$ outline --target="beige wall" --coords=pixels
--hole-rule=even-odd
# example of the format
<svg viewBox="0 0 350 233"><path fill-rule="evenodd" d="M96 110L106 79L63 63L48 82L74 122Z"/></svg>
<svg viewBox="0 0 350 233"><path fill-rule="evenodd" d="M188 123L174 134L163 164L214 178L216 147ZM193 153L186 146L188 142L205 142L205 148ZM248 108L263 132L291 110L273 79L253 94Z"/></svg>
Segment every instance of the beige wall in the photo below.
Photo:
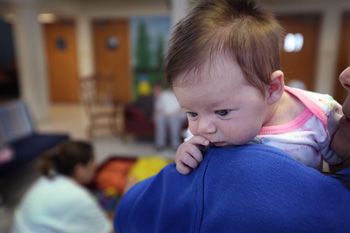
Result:
<svg viewBox="0 0 350 233"><path fill-rule="evenodd" d="M187 0L105 0L88 1L84 0L38 0L37 9L32 9L28 14L32 15L32 22L36 21L34 12L43 13L53 13L61 17L75 18L77 22L78 63L80 76L85 76L94 72L93 61L93 53L91 39L91 20L95 18L125 18L137 15L172 15L175 23L184 13L189 4ZM333 94L334 84L333 79L336 72L337 44L339 38L340 22L342 13L346 10L350 11L350 1L346 0L312 0L306 1L296 0L292 1L288 0L260 0L261 4L276 13L322 12L323 18L321 29L316 69L315 90L319 92ZM45 92L47 85L43 78L33 78L39 75L39 77L46 74L44 55L36 55L37 59L42 59L42 63L38 62L34 63L29 62L23 65L28 67L32 65L38 66L35 70L27 68L32 74L22 78L20 82L25 83L25 89L29 89L33 87L26 84L35 81L40 91L40 95L32 91L27 91L24 97L34 106L34 109L42 109L36 113L36 119L40 120L48 117L47 112L47 95ZM11 6L15 5L20 8L25 7L28 0L0 0L0 7L2 14L7 13L16 13ZM23 27L17 27L16 34L21 34L22 43L27 39L35 41L42 41L40 29L36 28L39 33L33 37L25 32ZM18 54L20 62L25 61L32 57L32 51L21 44ZM46 95L46 102L42 100ZM29 0L32 2L36 0Z"/></svg>
<svg viewBox="0 0 350 233"><path fill-rule="evenodd" d="M342 0L312 0L306 1L296 0L292 1L282 0L262 0L262 5L276 13L303 13L314 12L321 13L323 18L321 28L317 59L315 83L314 90L321 93L327 93L333 95L334 87L334 76L337 76L336 70L338 50L338 44L340 33L341 19L343 12L350 10L350 1Z"/></svg>

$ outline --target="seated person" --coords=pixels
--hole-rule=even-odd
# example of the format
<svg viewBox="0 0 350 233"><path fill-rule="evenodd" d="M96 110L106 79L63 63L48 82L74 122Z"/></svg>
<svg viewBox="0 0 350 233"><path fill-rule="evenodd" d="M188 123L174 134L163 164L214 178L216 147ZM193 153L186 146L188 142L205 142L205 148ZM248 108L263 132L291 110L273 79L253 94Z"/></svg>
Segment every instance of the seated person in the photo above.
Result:
<svg viewBox="0 0 350 233"><path fill-rule="evenodd" d="M228 148L210 147L199 167L186 176L178 173L174 164L169 165L156 175L133 186L125 195L118 206L114 220L115 233L136 232L221 232L337 232L349 232L350 224L350 191L349 187L350 177L350 167L328 177L316 170L306 166L279 149L265 145L250 144ZM333 167L340 169L350 166L350 99L349 95L343 105L344 116L339 120L339 128L332 138L331 147L343 162ZM350 92L350 66L340 76L340 82Z"/></svg>
<svg viewBox="0 0 350 233"><path fill-rule="evenodd" d="M186 122L186 114L182 111L180 106L172 89L165 89L159 93L155 99L154 117L155 129L155 145L157 150L161 150L165 149L167 141L167 135L169 134L170 143L171 149L176 150L181 143L181 133L184 122Z"/></svg>
<svg viewBox="0 0 350 233"><path fill-rule="evenodd" d="M141 182L132 187L121 200L114 219L115 233L134 232L260 232L348 232L350 227L350 191L349 187L350 145L350 94L342 106L344 115L339 122L339 128L332 139L331 147L342 160L342 164L331 166L332 170L347 168L337 174L326 176L314 169L307 167L279 149L264 145L246 145L228 148L209 148L201 165L189 175L185 176L177 172L175 164L168 165L157 175ZM339 78L344 88L350 91L350 66L342 72Z"/></svg>
<svg viewBox="0 0 350 233"><path fill-rule="evenodd" d="M91 195L88 191L83 188L83 185L91 182L94 176L95 168L93 149L89 143L78 141L67 141L62 143L54 149L47 152L41 159L41 172L43 176L39 178L26 194L15 212L14 221L10 233L41 233L52 232L61 233L65 232L74 233L105 233L112 232L112 227L110 222Z"/></svg>

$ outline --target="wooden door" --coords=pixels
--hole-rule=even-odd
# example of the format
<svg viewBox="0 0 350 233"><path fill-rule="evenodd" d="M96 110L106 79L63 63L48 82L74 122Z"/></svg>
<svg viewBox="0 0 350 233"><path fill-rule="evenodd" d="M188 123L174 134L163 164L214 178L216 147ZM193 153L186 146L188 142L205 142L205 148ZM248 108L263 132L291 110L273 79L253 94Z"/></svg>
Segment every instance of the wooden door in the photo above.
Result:
<svg viewBox="0 0 350 233"><path fill-rule="evenodd" d="M93 31L95 59L95 65L96 73L102 75L111 77L113 80L113 99L125 103L131 101L131 89L130 54L129 24L127 20L97 20L93 22Z"/></svg>
<svg viewBox="0 0 350 233"><path fill-rule="evenodd" d="M281 15L277 17L282 26L285 28L286 35L289 33L295 34L299 33L303 36L304 40L303 46L301 50L297 52L285 52L282 45L281 57L282 71L284 72L286 79L286 83L293 79L297 79L302 81L306 84L306 88L311 91L314 91L314 83L316 67L316 58L319 38L320 24L321 17L317 14L304 14L300 15Z"/></svg>
<svg viewBox="0 0 350 233"><path fill-rule="evenodd" d="M342 71L347 67L350 66L350 13L348 12L343 15L341 31L339 44L338 57L337 68L337 72L334 77L335 85L334 95L333 95L336 100L341 104L344 102L348 93L347 92L342 86L339 81L339 76Z"/></svg>
<svg viewBox="0 0 350 233"><path fill-rule="evenodd" d="M51 24L44 24L44 28L46 47L46 51L48 66L49 86L51 101L58 102L78 102L79 98L77 56L75 26L74 21L67 21L63 22L59 22Z"/></svg>

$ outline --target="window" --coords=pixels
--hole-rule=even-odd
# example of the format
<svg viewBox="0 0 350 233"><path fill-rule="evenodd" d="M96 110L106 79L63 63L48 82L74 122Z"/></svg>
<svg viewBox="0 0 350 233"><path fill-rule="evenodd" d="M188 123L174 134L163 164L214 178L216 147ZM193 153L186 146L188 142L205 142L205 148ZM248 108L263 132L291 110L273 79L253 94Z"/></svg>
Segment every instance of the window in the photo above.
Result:
<svg viewBox="0 0 350 233"><path fill-rule="evenodd" d="M302 47L303 47L304 39L303 35L299 33L288 33L285 38L284 41L284 49L285 51L290 53L291 52L297 52L301 51Z"/></svg>

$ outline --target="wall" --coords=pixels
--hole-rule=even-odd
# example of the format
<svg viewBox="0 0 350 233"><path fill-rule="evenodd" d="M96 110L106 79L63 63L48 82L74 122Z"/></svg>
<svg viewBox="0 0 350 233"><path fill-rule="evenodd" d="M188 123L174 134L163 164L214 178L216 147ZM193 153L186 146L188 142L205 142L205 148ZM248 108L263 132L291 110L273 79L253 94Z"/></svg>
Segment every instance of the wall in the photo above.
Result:
<svg viewBox="0 0 350 233"><path fill-rule="evenodd" d="M63 17L73 18L77 20L79 71L80 75L85 76L94 72L93 63L93 53L91 44L91 32L90 23L93 18L108 18L113 17L126 18L136 15L172 15L175 23L184 13L189 0L115 0L36 0L0 0L0 11L3 13L13 12L13 5L20 8L25 8L28 2L35 4L37 2L36 9L32 9L32 17L35 17L35 10L39 13L53 13ZM265 7L277 13L321 12L323 16L316 69L315 90L319 92L333 94L334 86L334 80L340 74L336 74L337 47L339 39L339 34L342 13L347 10L350 10L350 1L344 0L308 0L307 2L299 0L260 0L261 4ZM38 99L47 97L44 90L47 84L43 80L41 83L37 83L42 94L41 96L35 94L27 90L28 96L24 97L33 104L37 106L33 109L45 109L42 111L38 111L36 118L42 119L48 116L45 103L38 107ZM38 70L28 72L40 73L45 72L45 67L36 69ZM41 31L35 26L35 30L39 31L36 39L41 38ZM42 55L37 55L38 59L42 59L45 66L45 57ZM21 56L31 57L27 52L20 52ZM32 23L37 19L32 18ZM25 37L30 35L22 34ZM26 38L22 38L23 43ZM40 62L35 64L40 66ZM34 41L35 37L30 39ZM24 83L28 83L27 79ZM181 2L178 8L179 1Z"/></svg>
<svg viewBox="0 0 350 233"><path fill-rule="evenodd" d="M130 1L116 0L111 1L105 0L98 1L62 0L0 0L0 14L5 15L11 14L13 20L15 39L15 46L18 50L17 55L20 70L21 96L28 104L33 113L35 120L40 121L49 118L48 108L49 100L47 78L46 59L43 52L44 46L42 34L42 29L36 20L39 13L53 13L61 18L72 18L76 20L77 24L77 35L79 76L83 77L93 73L94 69L91 29L91 23L92 19L101 18L127 18L136 15L169 15L169 6L167 1L159 0L128 0ZM36 47L38 43L41 43L40 48Z"/></svg>
<svg viewBox="0 0 350 233"><path fill-rule="evenodd" d="M291 13L301 13L316 12L322 14L322 22L318 49L315 83L314 90L321 93L327 93L333 95L335 80L339 75L336 70L337 62L339 35L340 37L341 20L342 14L350 9L350 1L342 0L312 0L304 1L298 0L290 1L266 0L262 0L262 5L267 8L278 14Z"/></svg>

